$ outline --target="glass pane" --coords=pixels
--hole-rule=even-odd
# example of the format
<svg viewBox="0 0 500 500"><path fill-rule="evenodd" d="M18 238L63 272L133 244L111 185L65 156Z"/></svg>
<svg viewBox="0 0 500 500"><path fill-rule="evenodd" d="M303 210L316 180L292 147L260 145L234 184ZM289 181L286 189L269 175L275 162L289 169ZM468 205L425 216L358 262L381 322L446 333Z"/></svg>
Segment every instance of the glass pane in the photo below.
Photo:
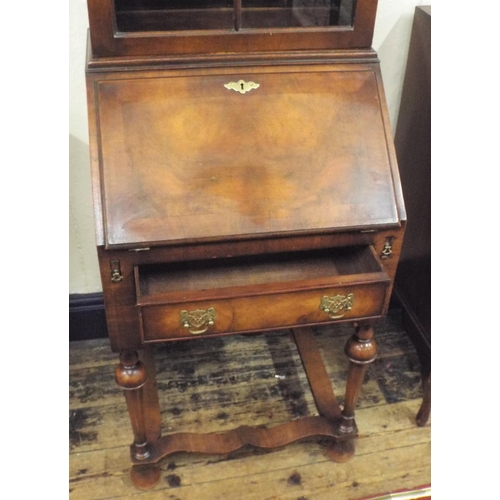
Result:
<svg viewBox="0 0 500 500"><path fill-rule="evenodd" d="M116 22L118 31L125 32L148 31L168 31L222 29L234 29L233 7L233 0L115 0Z"/></svg>
<svg viewBox="0 0 500 500"><path fill-rule="evenodd" d="M297 27L352 26L356 0L242 0L242 28L264 28Z"/></svg>

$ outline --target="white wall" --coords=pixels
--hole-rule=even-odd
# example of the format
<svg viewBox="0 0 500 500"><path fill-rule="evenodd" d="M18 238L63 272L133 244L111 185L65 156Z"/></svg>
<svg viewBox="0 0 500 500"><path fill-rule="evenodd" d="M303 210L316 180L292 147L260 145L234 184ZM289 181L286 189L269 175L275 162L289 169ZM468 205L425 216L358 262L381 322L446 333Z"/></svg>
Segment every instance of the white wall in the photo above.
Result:
<svg viewBox="0 0 500 500"><path fill-rule="evenodd" d="M415 7L421 5L431 5L431 0L379 0L373 42L373 47L378 53L381 64L381 68L389 111L392 125L395 130L399 108L410 39Z"/></svg>
<svg viewBox="0 0 500 500"><path fill-rule="evenodd" d="M101 286L95 244L90 175L90 170L88 144L88 125L86 104L85 73L86 42L88 23L87 4L86 0L70 0L69 79L70 112L69 121L69 220L70 224L69 233L69 293L89 293L101 291Z"/></svg>
<svg viewBox="0 0 500 500"><path fill-rule="evenodd" d="M90 179L85 84L84 74L86 43L86 33L88 26L87 5L85 0L70 0L69 81L70 108L69 127L69 152L70 184L69 188L70 202L69 210L70 228L69 254L70 276L69 294L97 292L101 290L95 246ZM379 55L391 120L394 128L397 120L415 5L431 5L431 0L379 0L373 45Z"/></svg>

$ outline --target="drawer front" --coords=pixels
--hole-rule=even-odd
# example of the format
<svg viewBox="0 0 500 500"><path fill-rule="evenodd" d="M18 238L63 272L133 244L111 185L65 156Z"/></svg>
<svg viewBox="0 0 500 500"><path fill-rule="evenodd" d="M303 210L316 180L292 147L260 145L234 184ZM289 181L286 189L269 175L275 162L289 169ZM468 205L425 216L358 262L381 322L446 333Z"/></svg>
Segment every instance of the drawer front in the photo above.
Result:
<svg viewBox="0 0 500 500"><path fill-rule="evenodd" d="M264 330L310 324L318 324L380 316L383 312L384 300L387 288L387 283L375 283L278 294L231 298L225 300L203 301L178 304L145 306L141 307L144 341L149 342L169 339L190 338L198 336Z"/></svg>

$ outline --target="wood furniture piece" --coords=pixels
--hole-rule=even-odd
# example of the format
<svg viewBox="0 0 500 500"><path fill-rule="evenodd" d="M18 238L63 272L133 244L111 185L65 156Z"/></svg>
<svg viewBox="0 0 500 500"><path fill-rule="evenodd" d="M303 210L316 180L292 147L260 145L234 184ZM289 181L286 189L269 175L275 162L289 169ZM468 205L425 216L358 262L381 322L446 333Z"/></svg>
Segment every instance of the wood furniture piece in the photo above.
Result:
<svg viewBox="0 0 500 500"><path fill-rule="evenodd" d="M415 12L398 122L394 140L409 221L407 225L395 285L396 294L403 307L403 317L406 329L417 347L422 367L424 398L422 407L417 418L418 425L422 426L427 423L430 413L431 288L431 6L420 6L415 8Z"/></svg>
<svg viewBox="0 0 500 500"><path fill-rule="evenodd" d="M120 357L115 379L124 390L134 435L131 451L133 483L149 489L159 478L157 462L174 452L227 453L248 445L271 449L305 438L327 438L329 455L339 463L352 457L357 429L353 414L367 365L377 356L372 323L386 313L403 239L405 213L378 61L371 46L376 0L314 2L307 0L196 0L189 5L177 0L89 0L90 32L87 66L88 109L97 246L111 347ZM282 329L292 328L319 414L267 429L244 426L223 434L180 433L162 436L151 344L160 342ZM316 346L311 326L334 322L353 322L355 331L346 346L349 368L344 407L340 410Z"/></svg>

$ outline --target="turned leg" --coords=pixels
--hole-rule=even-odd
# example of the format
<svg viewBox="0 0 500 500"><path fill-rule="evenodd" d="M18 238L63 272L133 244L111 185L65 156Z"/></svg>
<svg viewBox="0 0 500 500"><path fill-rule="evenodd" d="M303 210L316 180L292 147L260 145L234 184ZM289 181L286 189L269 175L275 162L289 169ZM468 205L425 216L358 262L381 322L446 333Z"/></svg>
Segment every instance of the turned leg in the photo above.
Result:
<svg viewBox="0 0 500 500"><path fill-rule="evenodd" d="M156 373L153 352L151 346L147 346L139 352L140 360L144 365L147 375L147 379L143 387L143 398L145 413L146 436L149 443L155 443L161 436L161 419L158 392L156 380Z"/></svg>
<svg viewBox="0 0 500 500"><path fill-rule="evenodd" d="M349 366L344 405L338 427L339 432L347 437L356 435L357 429L354 416L360 390L368 365L375 359L377 351L376 341L373 338L374 331L370 325L357 325L354 333L348 341L345 348L345 352L349 360ZM332 444L328 450L331 458L335 461L344 462L350 459L354 453L354 443L352 439L346 439Z"/></svg>
<svg viewBox="0 0 500 500"><path fill-rule="evenodd" d="M341 432L347 434L355 433L357 430L354 419L354 415L361 386L363 382L365 374L369 364L374 361L377 351L377 345L373 337L374 333L371 326L364 325L362 326L357 326L354 334L348 341L345 348L345 352L349 360L349 367L345 397L344 407L342 411L342 419L340 427Z"/></svg>
<svg viewBox="0 0 500 500"><path fill-rule="evenodd" d="M144 397L144 387L147 380L147 373L144 365L139 359L137 352L133 351L125 351L120 354L120 363L117 368L115 374L115 378L118 385L124 389L127 406L135 440L131 446L131 453L134 459L139 460L145 460L151 455L151 446L147 438L147 432L146 411ZM131 477L134 484L141 489L150 489L159 479L159 469L153 465L134 465L131 471Z"/></svg>

